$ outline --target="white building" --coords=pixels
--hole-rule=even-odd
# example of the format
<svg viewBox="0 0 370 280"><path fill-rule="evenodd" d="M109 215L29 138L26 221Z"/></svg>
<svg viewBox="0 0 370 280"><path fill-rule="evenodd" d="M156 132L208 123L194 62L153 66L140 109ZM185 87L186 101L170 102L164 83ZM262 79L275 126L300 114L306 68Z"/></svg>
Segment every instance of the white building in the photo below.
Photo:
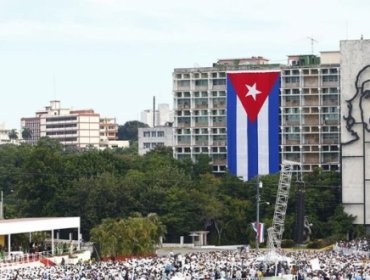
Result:
<svg viewBox="0 0 370 280"><path fill-rule="evenodd" d="M28 143L35 144L40 137L49 137L57 140L64 146L71 146L80 148L91 147L99 148L102 141L117 140L118 125L116 123L114 118L101 118L99 114L90 109L84 110L74 110L60 107L60 101L55 100L50 102L50 106L45 107L45 110L36 113L36 117L28 118L21 118L22 129L27 128L31 131L31 139L26 139L25 142Z"/></svg>
<svg viewBox="0 0 370 280"><path fill-rule="evenodd" d="M172 123L174 119L174 117L173 110L171 110L168 104L158 104L158 109L156 109L154 114L155 122L154 126L163 126L167 123ZM141 121L151 127L153 127L153 111L152 109L148 109L141 112Z"/></svg>
<svg viewBox="0 0 370 280"><path fill-rule="evenodd" d="M5 124L0 124L0 144L18 144L20 143L19 139L10 139L9 137L9 133L13 130L9 129L6 129ZM19 138L20 138L19 134L17 131L18 137Z"/></svg>
<svg viewBox="0 0 370 280"><path fill-rule="evenodd" d="M144 155L144 154L158 146L173 147L173 126L158 126L153 128L138 128L138 149L139 155Z"/></svg>

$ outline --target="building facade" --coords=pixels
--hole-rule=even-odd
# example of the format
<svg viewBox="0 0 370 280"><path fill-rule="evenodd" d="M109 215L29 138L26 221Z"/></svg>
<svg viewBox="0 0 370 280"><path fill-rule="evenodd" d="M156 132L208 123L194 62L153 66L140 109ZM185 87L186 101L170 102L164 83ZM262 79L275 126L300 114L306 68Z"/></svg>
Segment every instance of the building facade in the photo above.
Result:
<svg viewBox="0 0 370 280"><path fill-rule="evenodd" d="M113 141L117 140L118 136L118 125L116 121L116 118L107 118L109 117L102 118L101 116L100 121L100 137L101 141L104 140Z"/></svg>
<svg viewBox="0 0 370 280"><path fill-rule="evenodd" d="M139 155L143 155L158 146L173 147L173 126L158 126L153 128L149 127L150 128L138 128L138 149Z"/></svg>
<svg viewBox="0 0 370 280"><path fill-rule="evenodd" d="M208 154L212 159L214 173L223 172L227 169L226 120L226 72L232 71L274 69L281 68L280 119L280 146L281 160L285 159L300 162L304 172L310 172L318 167L327 170L339 170L340 165L340 52L322 52L320 57L312 55L297 55L288 57L288 65L284 66L271 64L266 59L259 57L252 59L220 60L211 67L193 68L181 68L175 69L173 74L174 118L174 158L181 159L188 157L196 161L198 154ZM251 60L260 64L250 64Z"/></svg>
<svg viewBox="0 0 370 280"><path fill-rule="evenodd" d="M289 65L281 69L281 109L280 113L281 119L281 158L294 161L301 163L302 172L310 172L317 168L328 170L338 171L340 167L340 52L322 52L320 58L312 55L302 56L289 56L288 61Z"/></svg>
<svg viewBox="0 0 370 280"><path fill-rule="evenodd" d="M249 64L251 63L240 64L240 59L232 60L220 60L211 67L193 68L178 68L174 70L173 77L174 119L174 158L179 159L190 158L195 162L200 154L208 154L212 160L213 172L218 173L226 172L226 161L227 157L226 140L227 136L226 131L226 71L258 69L264 69L274 67L277 65L266 64L266 59L260 58L253 60L261 64Z"/></svg>
<svg viewBox="0 0 370 280"><path fill-rule="evenodd" d="M169 104L163 104L158 104L158 109L155 110L154 114L153 116L153 111L152 109L148 109L141 112L141 122L145 123L146 124L150 127L157 126L163 126L167 124L165 123L173 123L174 117L173 110L171 110ZM154 120L154 125L153 123Z"/></svg>
<svg viewBox="0 0 370 280"><path fill-rule="evenodd" d="M20 143L19 135L18 131L10 129L7 129L3 123L0 123L0 145L3 144L14 144L19 145ZM18 138L16 139L10 139L12 138L8 135L14 133L12 132L16 133Z"/></svg>
<svg viewBox="0 0 370 280"><path fill-rule="evenodd" d="M356 217L355 224L361 224L365 226L368 234L370 231L370 104L369 100L370 92L370 40L347 40L340 42L341 60L341 90L342 94L341 101L341 129L342 165L341 169L342 177L342 201L346 212Z"/></svg>
<svg viewBox="0 0 370 280"><path fill-rule="evenodd" d="M21 125L22 129L28 129L29 133L28 134L28 138L23 140L25 141L23 142L30 144L35 145L38 141L40 137L40 117L38 116L36 117L31 117L21 118Z"/></svg>
<svg viewBox="0 0 370 280"><path fill-rule="evenodd" d="M28 128L31 133L31 139L25 139L25 143L35 144L42 137L49 137L58 140L64 147L74 147L81 148L92 147L99 148L102 141L108 140L116 140L117 136L118 126L115 122L115 118L101 118L99 114L90 109L84 110L73 110L65 108L61 108L60 101L54 100L42 111L36 112L36 117L21 119L22 129Z"/></svg>

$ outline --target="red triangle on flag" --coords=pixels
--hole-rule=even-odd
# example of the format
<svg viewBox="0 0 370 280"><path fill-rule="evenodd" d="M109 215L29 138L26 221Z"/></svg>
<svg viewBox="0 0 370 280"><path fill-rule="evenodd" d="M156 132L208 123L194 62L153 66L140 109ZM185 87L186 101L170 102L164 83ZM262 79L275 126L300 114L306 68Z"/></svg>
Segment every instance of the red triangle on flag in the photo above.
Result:
<svg viewBox="0 0 370 280"><path fill-rule="evenodd" d="M244 72L242 73L228 73L228 77L229 77L234 88L247 114L250 121L255 122L262 107L274 86L276 80L279 76L279 72Z"/></svg>

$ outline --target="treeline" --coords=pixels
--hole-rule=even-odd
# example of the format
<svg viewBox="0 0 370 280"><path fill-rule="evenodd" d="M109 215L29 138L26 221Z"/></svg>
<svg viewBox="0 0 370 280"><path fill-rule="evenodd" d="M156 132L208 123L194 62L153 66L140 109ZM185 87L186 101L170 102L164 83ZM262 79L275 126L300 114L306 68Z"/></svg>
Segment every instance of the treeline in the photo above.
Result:
<svg viewBox="0 0 370 280"><path fill-rule="evenodd" d="M139 214L146 216L151 213L156 213L167 230L166 242L178 242L180 236L188 236L191 230L210 230L209 241L213 244L253 244L255 236L251 224L256 218L256 181L244 182L229 174L218 176L212 175L209 156L200 156L197 163L187 160L178 161L173 159L171 150L167 148L159 148L143 156L138 156L134 149L101 151L93 149L81 151L64 149L58 142L46 138L40 140L36 146L24 145L0 145L0 187L5 193L5 217L81 216L82 232L85 240L89 239L90 230L101 223L106 218L123 219ZM344 214L341 205L340 173L317 172L305 178L306 213L312 225L312 238L321 238L330 236L343 237L353 229L351 225L352 218ZM272 221L279 174L261 177L262 182L260 216L262 221L269 225ZM284 238L293 239L295 218L295 195L298 185L293 181L287 214ZM263 204L270 201L270 205Z"/></svg>

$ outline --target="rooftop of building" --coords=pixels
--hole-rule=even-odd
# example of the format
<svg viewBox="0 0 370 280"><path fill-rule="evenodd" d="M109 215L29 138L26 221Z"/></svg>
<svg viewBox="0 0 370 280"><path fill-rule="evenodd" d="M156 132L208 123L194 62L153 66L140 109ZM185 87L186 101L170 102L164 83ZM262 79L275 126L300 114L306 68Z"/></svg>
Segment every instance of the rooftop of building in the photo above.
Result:
<svg viewBox="0 0 370 280"><path fill-rule="evenodd" d="M278 69L285 65L279 64L255 64L231 66L231 65L220 64L214 63L212 67L203 67L181 68L175 68L174 71L176 73L190 73L198 71L199 72L208 72L227 71L250 70L267 69Z"/></svg>

